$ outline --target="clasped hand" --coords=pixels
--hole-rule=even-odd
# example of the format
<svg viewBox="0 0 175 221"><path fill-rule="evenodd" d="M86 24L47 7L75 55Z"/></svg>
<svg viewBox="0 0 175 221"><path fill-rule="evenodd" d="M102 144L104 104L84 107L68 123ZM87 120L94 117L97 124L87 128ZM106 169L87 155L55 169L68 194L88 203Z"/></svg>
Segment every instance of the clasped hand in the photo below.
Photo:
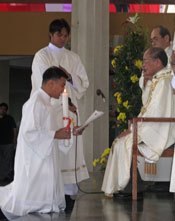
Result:
<svg viewBox="0 0 175 221"><path fill-rule="evenodd" d="M68 131L66 128L63 128L59 129L59 130L55 132L55 134L54 138L57 139L70 139L71 137L71 131L69 127Z"/></svg>
<svg viewBox="0 0 175 221"><path fill-rule="evenodd" d="M153 75L149 73L144 72L143 74L144 80L144 87L145 87L148 81L151 80L152 80Z"/></svg>
<svg viewBox="0 0 175 221"><path fill-rule="evenodd" d="M59 130L55 132L55 134L54 138L57 139L70 139L71 137L71 130L69 127L68 131L66 128L63 128L59 129ZM73 129L73 135L75 136L82 135L83 132L85 128L81 128L83 129L77 131L77 130L79 127L80 126L75 126Z"/></svg>

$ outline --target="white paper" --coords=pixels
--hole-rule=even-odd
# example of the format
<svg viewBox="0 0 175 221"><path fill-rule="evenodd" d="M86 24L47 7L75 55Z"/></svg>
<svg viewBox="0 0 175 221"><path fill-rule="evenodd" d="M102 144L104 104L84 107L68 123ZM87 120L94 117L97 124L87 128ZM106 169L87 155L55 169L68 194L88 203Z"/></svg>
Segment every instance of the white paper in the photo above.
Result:
<svg viewBox="0 0 175 221"><path fill-rule="evenodd" d="M104 113L105 112L95 110L85 122L85 123L80 126L80 127L75 130L78 131L84 128L92 122L103 115Z"/></svg>

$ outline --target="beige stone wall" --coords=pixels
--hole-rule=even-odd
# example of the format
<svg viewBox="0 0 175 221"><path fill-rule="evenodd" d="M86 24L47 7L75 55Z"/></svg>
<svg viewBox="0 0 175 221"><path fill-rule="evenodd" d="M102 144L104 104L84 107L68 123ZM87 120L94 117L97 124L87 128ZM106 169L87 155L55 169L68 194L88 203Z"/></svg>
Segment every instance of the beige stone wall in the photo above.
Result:
<svg viewBox="0 0 175 221"><path fill-rule="evenodd" d="M47 45L49 39L48 34L48 29L50 22L54 19L64 17L71 25L71 13L55 13L49 12L51 13L35 12L0 12L0 25L1 29L0 42L1 42L0 49L0 55L32 55L39 49ZM154 26L160 24L164 25L168 27L172 34L175 29L175 14L155 14L147 13L145 14L141 14L141 21L144 27L150 32ZM123 35L124 31L122 24L129 16L133 16L133 14L125 13L110 13L110 41L112 41L114 35Z"/></svg>
<svg viewBox="0 0 175 221"><path fill-rule="evenodd" d="M49 25L51 21L57 18L64 18L68 21L69 25L71 21L71 13L54 13L32 12L0 12L0 26L1 30L0 39L1 44L0 45L0 55L32 55L38 50L48 44L49 38L48 29L49 31Z"/></svg>
<svg viewBox="0 0 175 221"><path fill-rule="evenodd" d="M169 30L172 36L174 35L175 25L175 14L160 14L146 13L144 14L140 14L140 19L141 23L145 29L145 30L148 29L149 35L150 37L150 33L153 27L160 24L167 27ZM124 28L122 24L129 16L134 16L134 14L130 13L111 13L110 16L110 41L112 41L114 35L122 35L124 32Z"/></svg>

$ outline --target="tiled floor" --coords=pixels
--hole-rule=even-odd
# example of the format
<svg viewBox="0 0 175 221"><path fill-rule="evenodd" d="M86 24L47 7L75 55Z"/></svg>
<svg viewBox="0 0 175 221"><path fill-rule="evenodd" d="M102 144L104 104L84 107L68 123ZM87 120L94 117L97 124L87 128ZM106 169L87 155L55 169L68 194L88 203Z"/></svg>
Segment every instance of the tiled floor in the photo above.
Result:
<svg viewBox="0 0 175 221"><path fill-rule="evenodd" d="M119 199L115 198L111 199L107 199L102 193L87 193L79 192L79 193L76 199L72 214L61 213L59 214L48 214L44 215L32 214L25 217L22 217L16 221L65 221L76 221L74 220L83 221L145 221L175 221L175 201L174 194L166 192L156 191L158 192L145 192L142 198L135 202L130 199ZM81 188L86 192L100 191L101 184L102 180L102 175L99 173L94 173L89 180L83 181L81 184Z"/></svg>

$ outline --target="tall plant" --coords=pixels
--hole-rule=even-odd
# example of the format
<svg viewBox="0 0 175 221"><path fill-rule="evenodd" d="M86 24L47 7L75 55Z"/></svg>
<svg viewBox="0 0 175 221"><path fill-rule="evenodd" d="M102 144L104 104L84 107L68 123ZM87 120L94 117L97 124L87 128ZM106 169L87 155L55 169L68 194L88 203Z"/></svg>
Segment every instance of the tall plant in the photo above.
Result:
<svg viewBox="0 0 175 221"><path fill-rule="evenodd" d="M143 28L138 22L139 18L138 13L134 17L130 17L126 20L124 24L125 31L124 36L124 41L123 45L120 45L115 48L113 53L114 57L112 61L112 65L114 73L114 81L113 85L114 95L116 99L117 107L116 111L117 113L117 125L120 133L126 130L128 126L128 120L138 115L142 104L141 99L141 90L139 86L139 79L141 75L142 69L142 57L147 45L147 32Z"/></svg>

